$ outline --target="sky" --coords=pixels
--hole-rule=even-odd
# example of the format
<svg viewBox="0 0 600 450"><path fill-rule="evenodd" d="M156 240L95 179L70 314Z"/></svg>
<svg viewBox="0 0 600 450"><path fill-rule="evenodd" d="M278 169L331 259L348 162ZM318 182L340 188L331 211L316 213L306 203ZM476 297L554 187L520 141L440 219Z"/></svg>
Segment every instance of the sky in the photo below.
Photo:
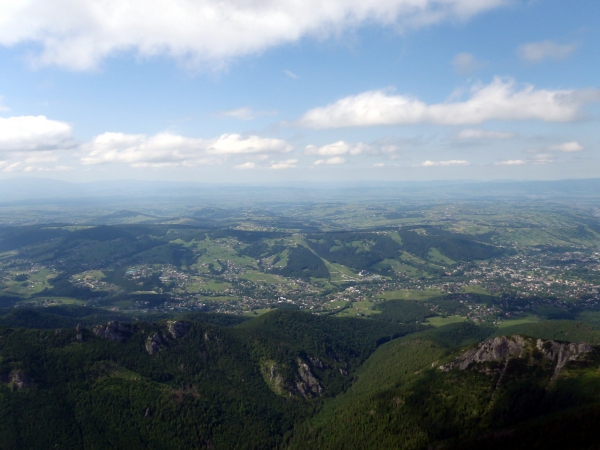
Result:
<svg viewBox="0 0 600 450"><path fill-rule="evenodd" d="M79 182L123 179L192 181L222 183L468 180L597 178L600 167L600 37L598 0L217 0L2 0L0 7L0 178L37 177Z"/></svg>

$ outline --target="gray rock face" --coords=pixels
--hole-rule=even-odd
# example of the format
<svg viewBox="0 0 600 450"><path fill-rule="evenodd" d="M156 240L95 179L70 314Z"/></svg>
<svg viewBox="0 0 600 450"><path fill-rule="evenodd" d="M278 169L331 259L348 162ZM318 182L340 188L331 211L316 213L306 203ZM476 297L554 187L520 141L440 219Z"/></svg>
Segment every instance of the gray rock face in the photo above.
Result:
<svg viewBox="0 0 600 450"><path fill-rule="evenodd" d="M186 335L189 331L191 327L191 323L187 322L177 321L167 321L168 328L168 332L174 339L178 339Z"/></svg>
<svg viewBox="0 0 600 450"><path fill-rule="evenodd" d="M290 394L288 390L284 387L284 380L280 372L280 367L276 364L271 365L263 367L263 372L266 377L271 388L274 392L280 395L284 395L286 393Z"/></svg>
<svg viewBox="0 0 600 450"><path fill-rule="evenodd" d="M97 335L116 342L123 342L127 340L132 334L131 326L127 324L122 324L115 321L111 321L105 325L97 325L92 329L93 333Z"/></svg>
<svg viewBox="0 0 600 450"><path fill-rule="evenodd" d="M545 341L540 339L538 339L535 347L543 353L544 357L556 363L555 374L556 374L565 366L567 362L577 360L583 355L591 352L595 349L592 345L583 343L561 343L550 340Z"/></svg>
<svg viewBox="0 0 600 450"><path fill-rule="evenodd" d="M508 337L502 336L479 344L477 348L468 351L457 358L453 362L440 366L440 370L447 372L458 366L460 371L467 369L471 364L499 360L505 360L512 357L520 357L528 343L520 336L512 336Z"/></svg>
<svg viewBox="0 0 600 450"><path fill-rule="evenodd" d="M149 355L154 355L158 353L162 347L163 343L162 340L158 334L159 333L154 333L148 337L146 342L145 347L146 350Z"/></svg>
<svg viewBox="0 0 600 450"><path fill-rule="evenodd" d="M323 391L323 386L313 373L308 365L299 358L297 359L298 369L298 374L300 379L296 381L296 387L301 394L305 397L308 398L322 395Z"/></svg>
<svg viewBox="0 0 600 450"><path fill-rule="evenodd" d="M583 343L562 343L555 341L538 339L535 343L529 338L518 336L501 336L479 344L476 348L468 351L451 362L447 364L439 366L440 370L447 372L455 368L465 370L474 364L495 361L507 361L514 358L531 357L534 350L541 352L544 358L555 364L554 377L563 369L567 362L576 360L593 351L594 346Z"/></svg>

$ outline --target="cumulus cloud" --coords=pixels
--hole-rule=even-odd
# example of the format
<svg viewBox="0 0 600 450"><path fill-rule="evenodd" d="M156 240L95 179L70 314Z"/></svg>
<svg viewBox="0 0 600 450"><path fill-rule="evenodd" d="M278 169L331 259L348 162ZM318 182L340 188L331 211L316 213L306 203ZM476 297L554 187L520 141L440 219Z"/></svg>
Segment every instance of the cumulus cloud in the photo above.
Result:
<svg viewBox="0 0 600 450"><path fill-rule="evenodd" d="M234 166L235 170L236 169L244 170L253 169L257 167L255 163L251 162L247 162L242 164Z"/></svg>
<svg viewBox="0 0 600 450"><path fill-rule="evenodd" d="M28 166L24 168L23 167L23 172L62 172L74 170L74 168L69 166L61 165L57 166L49 167L42 167Z"/></svg>
<svg viewBox="0 0 600 450"><path fill-rule="evenodd" d="M143 57L165 55L192 63L221 63L235 57L257 53L274 46L297 41L306 36L325 36L368 23L407 28L428 25L451 19L466 19L472 16L508 4L510 0L330 0L325 2L320 0L275 0L253 1L225 0L93 0L83 1L61 0L30 0L26 1L4 1L0 3L0 45L13 46L23 43L36 43L42 51L33 58L36 65L57 65L78 70L94 68L105 57L128 51Z"/></svg>
<svg viewBox="0 0 600 450"><path fill-rule="evenodd" d="M600 101L600 91L595 89L579 90L547 90L537 89L529 84L519 89L514 79L496 77L489 85L474 85L470 91L470 98L463 101L435 104L429 105L422 101L412 97L400 95L393 95L388 91L382 90L368 91L357 95L346 97L324 107L317 107L305 113L298 122L303 126L318 129L328 128L429 123L448 125L475 124L490 120L540 120L550 122L568 122L576 120L582 116L582 107L587 104Z"/></svg>
<svg viewBox="0 0 600 450"><path fill-rule="evenodd" d="M21 162L17 161L16 162L12 161L0 161L0 169L4 172L12 172L17 170L21 164Z"/></svg>
<svg viewBox="0 0 600 450"><path fill-rule="evenodd" d="M296 165L298 161L297 159L287 159L289 160L279 161L278 162L272 161L270 166L268 167L271 169L277 170L290 169L296 168Z"/></svg>
<svg viewBox="0 0 600 450"><path fill-rule="evenodd" d="M509 139L515 137L514 133L501 132L495 131L490 131L475 129L468 129L460 131L455 137L455 138L459 140L483 139L490 140L494 140Z"/></svg>
<svg viewBox="0 0 600 450"><path fill-rule="evenodd" d="M536 165L540 165L549 164L555 162L555 158L550 154L537 154L529 161Z"/></svg>
<svg viewBox="0 0 600 450"><path fill-rule="evenodd" d="M584 150L584 147L576 141L571 141L573 142L566 142L561 144L555 145L549 147L548 150L552 151L569 152L576 152Z"/></svg>
<svg viewBox="0 0 600 450"><path fill-rule="evenodd" d="M272 115L278 114L274 111L257 111L252 109L248 107L241 107L236 109L227 111L221 111L216 115L223 117L233 118L241 120L251 120L259 116Z"/></svg>
<svg viewBox="0 0 600 450"><path fill-rule="evenodd" d="M76 144L73 138L71 125L63 122L48 119L44 116L17 116L6 118L0 118L0 152L23 152L66 149L73 148Z"/></svg>
<svg viewBox="0 0 600 450"><path fill-rule="evenodd" d="M546 41L528 43L522 45L517 49L517 53L522 60L529 62L540 62L546 59L562 60L566 58L577 49L577 45L571 44L563 44L565 45L558 44L550 40L544 40Z"/></svg>
<svg viewBox="0 0 600 450"><path fill-rule="evenodd" d="M526 161L520 160L509 160L505 161L502 161L493 163L496 165L507 166L523 165L526 164Z"/></svg>
<svg viewBox="0 0 600 450"><path fill-rule="evenodd" d="M292 148L286 141L278 139L264 138L256 136L242 136L238 134L224 134L217 138L211 140L192 138L166 133L162 133L152 136L108 132L98 136L90 143L83 147L88 152L82 159L82 164L97 164L117 162L125 163L135 167L161 167L190 166L221 163L225 157L240 155L264 155L290 152Z"/></svg>
<svg viewBox="0 0 600 450"><path fill-rule="evenodd" d="M475 56L469 53L459 53L453 58L452 62L455 72L461 75L470 75L484 66L484 63L476 59Z"/></svg>
<svg viewBox="0 0 600 450"><path fill-rule="evenodd" d="M469 161L463 160L458 160L436 161L432 161L428 160L420 164L416 164L415 167L427 167L448 166L463 166L470 165Z"/></svg>
<svg viewBox="0 0 600 450"><path fill-rule="evenodd" d="M389 142L386 138L369 144L360 142L350 143L343 141L339 141L319 147L312 145L308 145L305 149L305 154L309 155L328 156L337 156L342 155L353 156L357 155L382 156L392 159L397 158L401 152L401 146Z"/></svg>
<svg viewBox="0 0 600 450"><path fill-rule="evenodd" d="M323 159L317 160L313 163L314 166L325 165L337 165L342 164L346 162L345 158L337 156L336 157L332 157L327 159Z"/></svg>
<svg viewBox="0 0 600 450"><path fill-rule="evenodd" d="M370 148L370 146L359 142L354 144L343 142L345 141L340 141L320 147L312 145L308 145L305 150L305 153L309 155L315 155L326 156L350 154L351 155L357 155Z"/></svg>

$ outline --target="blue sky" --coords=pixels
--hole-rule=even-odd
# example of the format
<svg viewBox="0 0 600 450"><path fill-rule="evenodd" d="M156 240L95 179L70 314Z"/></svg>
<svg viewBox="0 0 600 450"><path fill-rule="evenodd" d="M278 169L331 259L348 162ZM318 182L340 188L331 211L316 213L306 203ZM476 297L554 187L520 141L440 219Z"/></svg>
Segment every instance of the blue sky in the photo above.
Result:
<svg viewBox="0 0 600 450"><path fill-rule="evenodd" d="M327 1L267 0L144 0L88 0L80 4L66 0L4 0L0 6L0 177L33 176L78 181L110 179L153 179L223 182L478 179L551 179L597 177L599 167L600 62L600 3L596 0L331 0Z"/></svg>

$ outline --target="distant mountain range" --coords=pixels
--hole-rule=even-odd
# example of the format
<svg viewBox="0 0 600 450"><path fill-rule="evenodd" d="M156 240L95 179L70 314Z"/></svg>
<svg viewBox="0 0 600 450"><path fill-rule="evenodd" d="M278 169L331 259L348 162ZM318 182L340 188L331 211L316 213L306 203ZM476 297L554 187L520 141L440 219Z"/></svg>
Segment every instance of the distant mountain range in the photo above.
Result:
<svg viewBox="0 0 600 450"><path fill-rule="evenodd" d="M327 201L366 202L373 200L416 199L423 201L429 199L467 199L536 198L540 199L557 198L585 198L600 195L600 178L545 181L528 181L500 180L485 182L467 180L453 181L409 182L306 183L258 184L237 185L231 184L214 184L194 182L120 180L112 180L77 183L48 179L22 177L0 180L0 203L25 202L32 204L50 199L69 202L93 198L98 200L115 202L119 200L173 198L229 201L278 202L300 201L317 202Z"/></svg>

